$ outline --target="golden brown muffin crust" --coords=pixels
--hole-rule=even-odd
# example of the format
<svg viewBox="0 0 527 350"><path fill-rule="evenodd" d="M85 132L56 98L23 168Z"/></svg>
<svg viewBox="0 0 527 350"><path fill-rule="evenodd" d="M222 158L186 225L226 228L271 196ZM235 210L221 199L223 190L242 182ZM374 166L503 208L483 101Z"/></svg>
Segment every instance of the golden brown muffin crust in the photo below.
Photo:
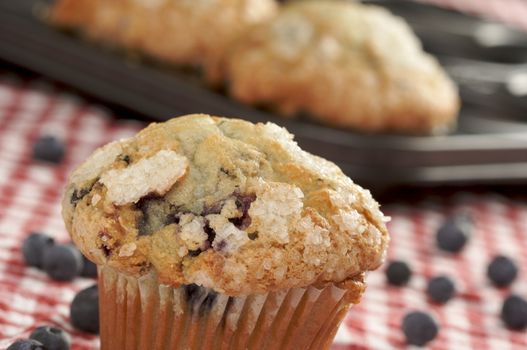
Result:
<svg viewBox="0 0 527 350"><path fill-rule="evenodd" d="M155 271L161 283L174 285L194 283L230 295L250 294L295 287L344 282L379 266L384 256L388 240L384 217L369 192L355 184L334 164L301 150L287 131L271 123L255 125L241 120L211 117L206 115L189 115L158 124L152 124L132 138L115 142L100 148L73 172L63 200L63 214L66 225L74 240L84 254L99 265L108 265L128 274L139 275Z"/></svg>

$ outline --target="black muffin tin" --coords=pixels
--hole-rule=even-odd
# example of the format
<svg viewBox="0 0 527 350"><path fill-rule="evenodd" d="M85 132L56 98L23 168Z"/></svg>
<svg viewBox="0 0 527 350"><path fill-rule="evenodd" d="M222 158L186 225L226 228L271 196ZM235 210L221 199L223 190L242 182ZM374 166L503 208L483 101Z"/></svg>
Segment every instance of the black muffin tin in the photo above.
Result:
<svg viewBox="0 0 527 350"><path fill-rule="evenodd" d="M463 102L458 128L454 133L442 136L368 135L327 127L302 118L293 120L283 119L272 113L240 104L218 91L214 91L200 84L194 74L143 62L132 61L125 55L99 47L50 27L41 20L39 13L46 6L46 2L32 0L0 1L0 59L41 74L112 106L126 109L131 115L163 120L179 114L200 112L235 117L242 117L254 122L270 121L286 127L296 135L296 140L306 150L334 161L357 182L377 189L400 185L520 184L527 182L527 34L500 24L429 6L405 1L368 1L377 4L387 6L394 12L406 18L423 41L425 49L437 55L453 78L458 82Z"/></svg>

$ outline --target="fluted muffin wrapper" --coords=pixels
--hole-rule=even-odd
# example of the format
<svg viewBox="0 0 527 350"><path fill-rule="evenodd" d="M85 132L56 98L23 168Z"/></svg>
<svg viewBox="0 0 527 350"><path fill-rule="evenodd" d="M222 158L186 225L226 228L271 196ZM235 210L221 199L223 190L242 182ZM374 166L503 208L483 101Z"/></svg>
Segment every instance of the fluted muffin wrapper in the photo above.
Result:
<svg viewBox="0 0 527 350"><path fill-rule="evenodd" d="M138 278L126 275L106 266L99 266L100 322L101 350L125 350L226 349L232 350L245 349L314 349L319 350L329 348L339 325L351 305L350 300L346 296L347 290L331 285L321 289L313 287L295 288L264 294L230 297L196 285L177 287L158 284L156 276L149 275Z"/></svg>

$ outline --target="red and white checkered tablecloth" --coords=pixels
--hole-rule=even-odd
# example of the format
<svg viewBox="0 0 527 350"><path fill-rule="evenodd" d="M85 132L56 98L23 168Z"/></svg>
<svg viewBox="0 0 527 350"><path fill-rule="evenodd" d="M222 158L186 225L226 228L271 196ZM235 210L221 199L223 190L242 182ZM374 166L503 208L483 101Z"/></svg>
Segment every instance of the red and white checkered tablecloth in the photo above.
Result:
<svg viewBox="0 0 527 350"><path fill-rule="evenodd" d="M505 329L498 316L503 298L511 290L499 290L490 286L485 276L486 264L494 254L502 253L513 257L523 270L519 280L514 283L512 291L527 297L527 203L489 194L460 193L456 196L429 198L419 203L392 205L383 209L393 218L389 226L392 237L388 258L407 260L415 273L408 287L401 288L386 286L383 271L377 271L369 274L369 287L360 305L352 309L340 330L335 341L334 350L367 349L377 350L406 348L399 324L405 312L418 309L432 311L442 327L439 336L431 345L430 349L500 349L527 349L527 332L512 332ZM43 324L55 324L72 334L74 350L98 349L98 338L73 330L68 321L69 305L76 291L95 282L88 279L78 279L71 283L52 282L43 272L24 266L20 250L21 241L32 230L44 231L63 241L68 239L60 214L61 191L69 171L100 145L112 140L129 136L143 126L136 122L113 121L108 112L90 106L80 99L41 81L18 81L16 76L0 75L0 349L4 348L16 338L28 335L34 327ZM438 252L434 244L434 233L447 215L459 209L472 209L476 220L476 230L467 248L457 257ZM64 140L67 145L67 155L63 165L55 166L31 161L31 148L35 138L43 134L53 134ZM456 298L444 306L431 305L425 297L424 290L427 278L444 273L455 279L459 292Z"/></svg>
<svg viewBox="0 0 527 350"><path fill-rule="evenodd" d="M136 132L141 126L137 124L114 123L108 115L102 111L91 108L75 97L59 93L51 85L38 81L18 81L15 76L0 75L0 349L5 349L13 339L28 335L34 327L43 324L55 324L67 330L73 337L73 349L98 349L98 339L74 331L69 323L69 304L78 290L95 283L88 279L78 279L72 283L54 282L43 273L35 269L26 267L22 259L20 248L21 241L31 230L40 230L54 236L60 241L69 240L60 214L61 193L69 172L97 147L111 140L126 137ZM62 165L54 166L31 161L32 142L41 134L55 134L67 144L67 155Z"/></svg>

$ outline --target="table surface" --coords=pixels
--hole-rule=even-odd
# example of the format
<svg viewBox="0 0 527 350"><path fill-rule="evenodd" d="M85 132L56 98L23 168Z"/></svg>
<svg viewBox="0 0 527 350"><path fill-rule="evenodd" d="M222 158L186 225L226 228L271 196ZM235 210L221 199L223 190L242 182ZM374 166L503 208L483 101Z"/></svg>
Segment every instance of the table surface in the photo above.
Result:
<svg viewBox="0 0 527 350"><path fill-rule="evenodd" d="M412 203L393 203L383 208L392 218L389 227L392 237L388 258L408 260L414 274L408 286L401 288L387 287L382 270L370 273L368 289L361 303L350 311L335 340L334 349L389 349L406 347L400 328L401 318L410 310L425 310L433 313L441 327L438 338L430 345L430 349L527 349L527 333L507 331L498 317L503 298L512 291L527 297L527 203L521 199L513 199L490 193L460 192L449 196L434 195ZM115 120L109 111L88 103L81 98L39 79L23 79L8 73L0 73L0 348L4 348L16 338L28 335L34 327L44 324L58 325L70 333L73 339L73 349L98 349L98 338L75 331L69 324L69 305L76 291L93 284L93 280L80 278L71 283L61 283L50 280L43 272L25 266L20 251L21 242L28 233L34 230L46 232L60 241L69 240L60 215L60 198L68 173L97 147L112 140L129 136L145 125L137 121ZM439 252L434 246L434 233L447 215L462 209L472 210L477 225L469 244L461 254L454 256ZM499 290L490 286L484 274L488 261L496 254L510 255L524 271L510 289ZM57 136L67 144L67 154L63 163L57 166L36 162L31 159L32 144L37 137L45 134ZM456 298L444 306L433 305L427 299L424 292L427 279L444 273L455 280L458 291Z"/></svg>

